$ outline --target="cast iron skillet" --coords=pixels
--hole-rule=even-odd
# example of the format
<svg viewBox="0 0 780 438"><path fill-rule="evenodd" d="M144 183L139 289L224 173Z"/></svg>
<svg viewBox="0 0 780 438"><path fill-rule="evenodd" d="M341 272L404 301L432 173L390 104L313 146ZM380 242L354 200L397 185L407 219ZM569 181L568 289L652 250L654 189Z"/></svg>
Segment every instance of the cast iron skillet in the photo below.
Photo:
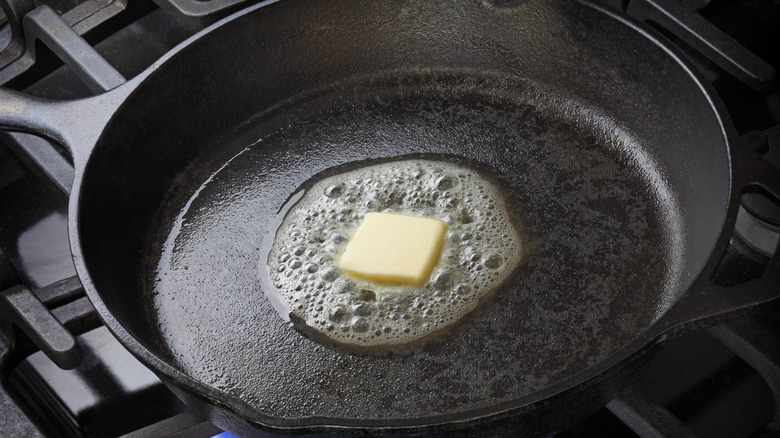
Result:
<svg viewBox="0 0 780 438"><path fill-rule="evenodd" d="M135 79L101 96L72 102L44 102L4 90L0 126L39 133L59 141L71 150L76 172L70 204L69 228L74 261L86 291L105 323L120 341L195 409L208 414L217 425L240 435L279 433L407 434L463 431L550 433L612 398L668 336L777 302L779 270L776 256L760 281L722 290L708 283L733 229L740 193L749 189L780 196L780 176L753 152L740 149L720 103L678 55L637 24L593 5L568 2L415 1L375 2L301 0L261 4L233 15L191 38ZM509 283L456 326L424 342L383 354L348 352L306 337L274 311L263 291L265 253L285 201L321 174L398 157L449 160L481 170L499 183L518 214L526 244L526 264Z"/></svg>

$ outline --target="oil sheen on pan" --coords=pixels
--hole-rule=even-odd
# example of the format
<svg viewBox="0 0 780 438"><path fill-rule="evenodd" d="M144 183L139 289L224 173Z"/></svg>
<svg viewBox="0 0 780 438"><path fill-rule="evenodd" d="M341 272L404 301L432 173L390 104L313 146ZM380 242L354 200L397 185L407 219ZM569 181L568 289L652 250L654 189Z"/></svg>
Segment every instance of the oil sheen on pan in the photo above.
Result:
<svg viewBox="0 0 780 438"><path fill-rule="evenodd" d="M492 82L463 75L421 75L392 82L383 89L377 82L340 84L258 117L257 122L220 145L182 180L197 182L174 190L160 216L163 237L154 249L161 256L150 270L150 294L165 348L181 369L203 382L242 398L259 412L279 418L309 417L399 419L471 411L526 396L599 362L643 331L670 305L679 290L680 274L674 267L684 257L678 244L683 235L676 200L652 157L635 138L584 104L553 98L532 84L501 77ZM341 348L306 334L279 315L278 304L269 299L268 254L287 210L317 181L356 169L403 160L445 162L490 176L510 205L516 206L523 261L498 289L458 322L409 347L403 354L365 354Z"/></svg>

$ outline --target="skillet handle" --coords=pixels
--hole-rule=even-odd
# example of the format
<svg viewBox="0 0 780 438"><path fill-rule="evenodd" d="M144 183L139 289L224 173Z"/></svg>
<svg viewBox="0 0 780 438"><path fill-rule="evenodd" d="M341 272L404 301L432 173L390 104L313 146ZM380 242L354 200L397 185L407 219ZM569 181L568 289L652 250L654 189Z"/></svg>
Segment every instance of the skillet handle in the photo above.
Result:
<svg viewBox="0 0 780 438"><path fill-rule="evenodd" d="M71 151L75 164L83 164L106 119L100 116L109 100L96 98L67 102L51 101L0 88L0 129L30 133L48 138L60 143ZM66 63L91 90L98 93L107 91L124 83L126 79L106 61L80 36L61 19L57 13L47 6L41 6L26 15L23 23L27 35L43 42ZM37 152L41 147L41 142L25 141L26 136L15 136L16 143L25 155L46 170L46 163L42 163ZM28 53L24 56L34 57L34 53Z"/></svg>
<svg viewBox="0 0 780 438"><path fill-rule="evenodd" d="M104 126L121 100L112 95L101 95L91 98L72 101L55 101L38 98L0 87L0 129L10 131L34 134L57 142L70 151L75 167L81 167L86 161ZM24 149L29 144L25 142L19 145Z"/></svg>
<svg viewBox="0 0 780 438"><path fill-rule="evenodd" d="M780 305L780 246L775 250L763 275L760 279L729 287L719 287L712 284L709 277L705 275L700 276L682 298L658 321L657 326L663 333L673 336L681 333L714 325L745 315ZM738 206L740 194L746 190L758 190L780 199L780 171L755 152L741 144L732 145L734 151L732 165L732 193ZM731 234L736 218L736 205L727 219L724 233Z"/></svg>
<svg viewBox="0 0 780 438"><path fill-rule="evenodd" d="M0 87L0 129L12 131L36 134L57 141L65 146L69 146L68 133L63 131L64 121L67 112L63 107L65 103L38 98Z"/></svg>

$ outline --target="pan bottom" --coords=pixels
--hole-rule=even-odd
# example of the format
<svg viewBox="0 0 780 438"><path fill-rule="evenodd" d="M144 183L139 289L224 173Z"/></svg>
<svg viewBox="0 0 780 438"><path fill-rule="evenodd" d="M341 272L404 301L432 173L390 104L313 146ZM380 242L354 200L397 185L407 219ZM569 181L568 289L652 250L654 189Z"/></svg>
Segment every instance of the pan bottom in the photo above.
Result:
<svg viewBox="0 0 780 438"><path fill-rule="evenodd" d="M293 422L309 418L386 421L468 415L511 404L600 362L644 331L678 296L683 233L674 194L661 176L664 172L638 141L594 109L516 80L455 75L417 75L339 85L302 100L296 100L259 117L205 156L179 181L196 181L175 187L161 213L164 238L148 243L161 256L157 265L148 267L154 286L146 296L154 310L161 335L180 368L198 380L242 398L263 415ZM279 315L265 293L262 264L282 218L279 210L314 178L373 162L402 158L444 156L490 174L520 211L528 250L524 267L461 324L411 348L408 354L367 355L351 353L305 337Z"/></svg>

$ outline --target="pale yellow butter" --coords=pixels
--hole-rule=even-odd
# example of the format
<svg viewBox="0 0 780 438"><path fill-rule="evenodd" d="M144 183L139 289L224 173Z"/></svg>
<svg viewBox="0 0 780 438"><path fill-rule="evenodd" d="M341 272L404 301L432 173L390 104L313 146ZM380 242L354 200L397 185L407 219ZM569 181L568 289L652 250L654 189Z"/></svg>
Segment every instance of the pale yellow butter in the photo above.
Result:
<svg viewBox="0 0 780 438"><path fill-rule="evenodd" d="M397 214L381 213L368 213L349 242L339 262L339 268L356 276L376 281L409 284L421 284L426 281L439 258L447 225L442 221L435 219Z"/></svg>

